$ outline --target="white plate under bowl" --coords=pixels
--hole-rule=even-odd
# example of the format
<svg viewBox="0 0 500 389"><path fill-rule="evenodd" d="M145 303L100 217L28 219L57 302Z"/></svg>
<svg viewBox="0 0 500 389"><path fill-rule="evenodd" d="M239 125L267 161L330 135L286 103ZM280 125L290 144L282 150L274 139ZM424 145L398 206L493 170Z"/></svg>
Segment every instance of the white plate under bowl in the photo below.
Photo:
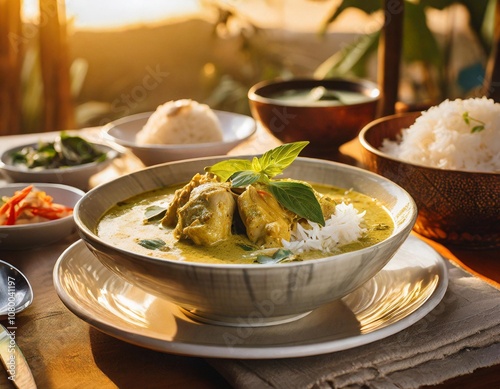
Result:
<svg viewBox="0 0 500 389"><path fill-rule="evenodd" d="M125 117L112 122L103 127L102 131L104 139L130 149L146 166L149 166L172 161L202 157L220 155L225 155L232 149L255 133L256 129L256 122L252 117L240 114L215 110L214 111L219 120L223 134L223 141L219 142L188 144L174 144L162 145L158 144L144 145L138 145L135 140L136 135L146 123L153 112L141 113Z"/></svg>
<svg viewBox="0 0 500 389"><path fill-rule="evenodd" d="M274 326L247 328L212 325L197 322L186 316L180 308L166 300L154 296L126 282L106 269L87 248L82 241L76 242L61 255L55 266L53 275L55 288L61 300L73 313L99 330L114 337L143 347L168 353L204 357L258 359L298 357L322 354L351 348L379 340L403 330L424 317L440 302L447 288L448 280L446 265L441 256L428 245L414 236L410 236L387 265L372 279L344 298L319 308L303 318L290 323Z"/></svg>

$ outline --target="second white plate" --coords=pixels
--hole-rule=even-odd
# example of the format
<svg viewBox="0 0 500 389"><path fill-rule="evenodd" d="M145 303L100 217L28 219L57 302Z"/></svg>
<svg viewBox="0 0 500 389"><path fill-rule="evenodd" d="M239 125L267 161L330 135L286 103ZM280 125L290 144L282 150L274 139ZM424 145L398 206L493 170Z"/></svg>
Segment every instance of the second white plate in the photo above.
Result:
<svg viewBox="0 0 500 389"><path fill-rule="evenodd" d="M344 298L319 308L300 320L276 326L253 328L229 327L205 324L194 321L188 317L175 305L168 301L152 295L128 283L104 267L86 247L83 241L78 241L67 249L58 260L54 269L54 285L61 300L73 313L99 330L112 336L143 347L170 353L202 357L260 359L310 356L348 349L382 339L403 330L422 318L440 302L447 288L448 280L446 265L441 256L428 245L414 236L410 236L393 258L374 278Z"/></svg>

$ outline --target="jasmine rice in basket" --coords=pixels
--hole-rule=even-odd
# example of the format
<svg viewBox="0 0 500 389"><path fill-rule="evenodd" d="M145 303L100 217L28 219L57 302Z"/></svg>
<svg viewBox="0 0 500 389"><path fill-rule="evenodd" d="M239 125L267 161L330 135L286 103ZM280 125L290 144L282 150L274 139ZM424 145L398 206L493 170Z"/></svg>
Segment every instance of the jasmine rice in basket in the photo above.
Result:
<svg viewBox="0 0 500 389"><path fill-rule="evenodd" d="M394 157L407 162L443 169L485 172L500 172L500 104L484 97L479 98L448 100L422 113L410 127L402 130L400 137L396 141L385 139L380 150Z"/></svg>

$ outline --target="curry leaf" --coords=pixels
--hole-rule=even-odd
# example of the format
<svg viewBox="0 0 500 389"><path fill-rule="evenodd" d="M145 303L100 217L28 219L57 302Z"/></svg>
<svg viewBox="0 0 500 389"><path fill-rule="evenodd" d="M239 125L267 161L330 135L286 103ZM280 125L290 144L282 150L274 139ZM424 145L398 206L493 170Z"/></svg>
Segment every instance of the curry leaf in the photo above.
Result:
<svg viewBox="0 0 500 389"><path fill-rule="evenodd" d="M233 174L239 171L252 170L252 162L248 160L238 159L229 159L217 163L211 166L205 168L205 172L206 171L215 175L219 177L222 182L226 182Z"/></svg>
<svg viewBox="0 0 500 389"><path fill-rule="evenodd" d="M272 193L281 205L301 217L324 226L325 222L321 207L318 200L315 195L312 187L303 183L291 181L271 181L268 186L268 190Z"/></svg>
<svg viewBox="0 0 500 389"><path fill-rule="evenodd" d="M302 150L309 142L307 141L303 141L301 142L297 142L284 144L266 152L259 159L262 171L270 178L272 178L281 173L294 161Z"/></svg>

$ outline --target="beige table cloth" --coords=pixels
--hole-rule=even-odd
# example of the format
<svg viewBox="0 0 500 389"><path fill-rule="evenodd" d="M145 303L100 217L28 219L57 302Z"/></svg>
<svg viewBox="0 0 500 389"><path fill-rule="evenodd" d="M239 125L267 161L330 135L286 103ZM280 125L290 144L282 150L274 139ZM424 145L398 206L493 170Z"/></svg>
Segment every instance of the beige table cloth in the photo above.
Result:
<svg viewBox="0 0 500 389"><path fill-rule="evenodd" d="M401 332L370 344L339 352L309 357L272 360L209 360L210 364L216 368L235 388L255 389L278 388L347 388L351 389L360 388L386 389L391 388L418 388L425 385L433 385L455 377L469 373L478 368L492 366L500 363L500 290L455 266L450 263L448 289L440 304L424 318Z"/></svg>

